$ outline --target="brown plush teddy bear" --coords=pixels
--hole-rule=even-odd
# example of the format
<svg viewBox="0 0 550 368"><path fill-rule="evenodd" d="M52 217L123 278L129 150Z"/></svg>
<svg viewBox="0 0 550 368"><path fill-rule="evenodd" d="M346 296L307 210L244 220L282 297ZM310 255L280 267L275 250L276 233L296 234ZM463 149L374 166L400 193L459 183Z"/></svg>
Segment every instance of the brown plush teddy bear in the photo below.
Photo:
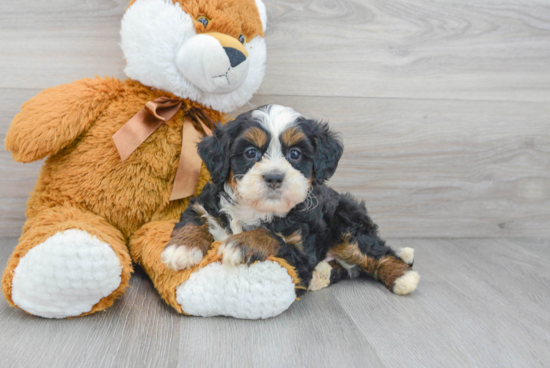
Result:
<svg viewBox="0 0 550 368"><path fill-rule="evenodd" d="M18 162L29 162L48 157L27 206L27 218L20 241L10 259L2 279L2 288L8 303L34 315L50 318L62 318L87 315L107 308L125 291L132 272L132 260L143 267L164 299L179 312L198 315L226 315L245 318L265 318L282 313L295 299L296 273L285 261L273 258L250 266L224 268L219 262L215 244L199 265L179 272L172 271L161 262L161 255L181 214L187 205L189 196L198 194L210 177L196 154L196 142L214 127L214 123L224 119L222 114L243 106L260 86L264 74L266 10L261 0L133 0L122 19L121 44L127 64L125 71L129 79L124 81L112 78L85 79L43 91L25 104L10 126L5 144Z"/></svg>

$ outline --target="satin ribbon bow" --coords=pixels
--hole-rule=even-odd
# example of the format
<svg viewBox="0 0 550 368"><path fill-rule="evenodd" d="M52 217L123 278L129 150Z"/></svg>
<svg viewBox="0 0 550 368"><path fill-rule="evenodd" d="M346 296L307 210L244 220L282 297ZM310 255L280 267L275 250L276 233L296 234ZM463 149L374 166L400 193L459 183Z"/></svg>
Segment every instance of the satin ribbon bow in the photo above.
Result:
<svg viewBox="0 0 550 368"><path fill-rule="evenodd" d="M183 104L182 100L177 100L166 97L161 97L146 103L145 107L133 117L112 136L123 163L155 130L168 121L179 111ZM207 114L203 110L193 109L186 113L183 124L181 153L172 191L170 201L188 197L195 193L199 178L202 162L197 152L196 145L204 135L195 128L193 120L199 124L205 134L211 136L213 131L205 125L204 120L213 125Z"/></svg>

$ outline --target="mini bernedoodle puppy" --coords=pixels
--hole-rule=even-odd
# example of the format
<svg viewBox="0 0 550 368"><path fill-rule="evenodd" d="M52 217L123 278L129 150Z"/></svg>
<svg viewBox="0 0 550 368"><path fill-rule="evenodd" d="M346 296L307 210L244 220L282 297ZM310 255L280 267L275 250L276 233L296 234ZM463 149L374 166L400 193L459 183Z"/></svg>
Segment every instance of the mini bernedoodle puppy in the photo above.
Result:
<svg viewBox="0 0 550 368"><path fill-rule="evenodd" d="M277 105L268 105L240 115L235 120L217 128L212 136L204 139L198 146L199 154L213 178L197 198L193 198L173 231L172 238L162 254L162 261L171 269L180 270L200 263L213 241L222 241L219 249L223 263L233 265L263 261L270 255L283 258L296 268L304 288L309 287L314 274L328 271L331 284L345 278L356 277L362 272L380 281L394 293L404 295L415 290L420 278L417 272L412 270L413 252L412 248L404 248L398 254L377 236L377 227L368 216L365 205L348 194L339 194L324 184L334 173L343 151L343 145L326 123L306 119L290 108ZM328 257L335 259L329 268L324 260ZM315 267L324 263L325 267Z"/></svg>

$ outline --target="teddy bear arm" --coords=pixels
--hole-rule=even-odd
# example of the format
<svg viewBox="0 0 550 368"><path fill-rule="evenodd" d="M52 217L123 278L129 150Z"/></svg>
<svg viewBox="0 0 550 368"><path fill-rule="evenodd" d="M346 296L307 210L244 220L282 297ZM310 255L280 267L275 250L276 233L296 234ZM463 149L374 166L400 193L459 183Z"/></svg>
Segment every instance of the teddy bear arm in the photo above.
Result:
<svg viewBox="0 0 550 368"><path fill-rule="evenodd" d="M67 84L47 89L25 103L12 122L6 136L5 145L7 150L11 151L13 157L16 161L25 163L38 160L46 156L55 154L67 146L92 125L99 115L120 92L123 87L122 82L117 79L109 78L103 79L97 78L95 79L84 79Z"/></svg>

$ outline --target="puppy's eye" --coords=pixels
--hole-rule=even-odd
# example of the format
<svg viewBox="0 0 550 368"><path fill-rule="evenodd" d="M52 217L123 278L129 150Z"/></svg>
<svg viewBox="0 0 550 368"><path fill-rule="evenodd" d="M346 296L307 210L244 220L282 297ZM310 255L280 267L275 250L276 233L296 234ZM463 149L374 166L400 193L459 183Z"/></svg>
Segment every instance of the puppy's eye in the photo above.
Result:
<svg viewBox="0 0 550 368"><path fill-rule="evenodd" d="M298 149L292 149L288 154L288 158L292 160L296 160L300 159L300 158L302 154L300 150Z"/></svg>
<svg viewBox="0 0 550 368"><path fill-rule="evenodd" d="M245 151L245 156L249 159L256 159L259 157L259 153L256 149L252 148L250 148Z"/></svg>
<svg viewBox="0 0 550 368"><path fill-rule="evenodd" d="M204 16L201 16L197 18L197 21L203 24L205 28L207 27L209 23L209 19Z"/></svg>
<svg viewBox="0 0 550 368"><path fill-rule="evenodd" d="M238 39L243 45L246 41L246 37L245 39L244 35L241 34Z"/></svg>

